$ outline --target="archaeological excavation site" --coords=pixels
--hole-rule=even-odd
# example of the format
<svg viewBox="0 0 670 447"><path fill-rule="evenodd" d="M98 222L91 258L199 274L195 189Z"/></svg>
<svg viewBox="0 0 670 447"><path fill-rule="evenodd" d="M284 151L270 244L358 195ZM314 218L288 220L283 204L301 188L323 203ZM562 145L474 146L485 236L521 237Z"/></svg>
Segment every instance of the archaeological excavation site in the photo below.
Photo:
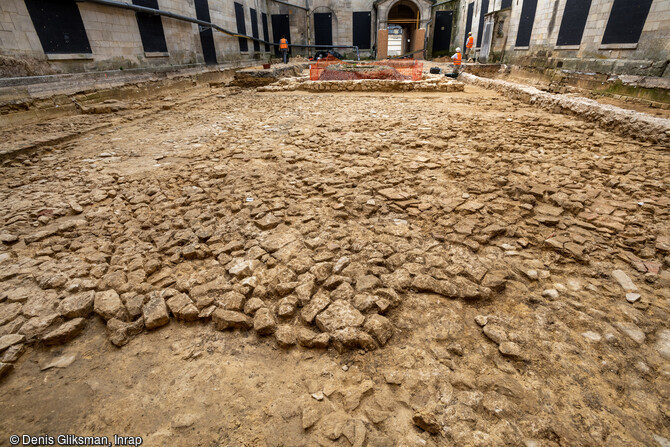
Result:
<svg viewBox="0 0 670 447"><path fill-rule="evenodd" d="M670 0L0 0L0 446L351 447L595 447L670 447Z"/></svg>

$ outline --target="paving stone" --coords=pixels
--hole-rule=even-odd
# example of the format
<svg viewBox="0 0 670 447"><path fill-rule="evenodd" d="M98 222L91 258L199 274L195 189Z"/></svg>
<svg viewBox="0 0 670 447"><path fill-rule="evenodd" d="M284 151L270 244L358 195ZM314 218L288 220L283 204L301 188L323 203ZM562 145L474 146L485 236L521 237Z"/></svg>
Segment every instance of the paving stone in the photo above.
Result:
<svg viewBox="0 0 670 447"><path fill-rule="evenodd" d="M179 293L166 300L166 303L170 311L177 319L187 321L194 321L198 319L199 311L190 298L185 293Z"/></svg>
<svg viewBox="0 0 670 447"><path fill-rule="evenodd" d="M254 330L260 335L269 335L273 334L276 330L277 326L276 320L274 314L267 308L261 308L255 313L253 321Z"/></svg>
<svg viewBox="0 0 670 447"><path fill-rule="evenodd" d="M25 336L18 334L8 334L0 337L0 352L1 352L14 345L25 342Z"/></svg>
<svg viewBox="0 0 670 447"><path fill-rule="evenodd" d="M247 316L240 312L230 311L229 310L217 309L212 313L212 319L217 330L236 329L249 329L253 327L253 320Z"/></svg>
<svg viewBox="0 0 670 447"><path fill-rule="evenodd" d="M88 291L68 296L60 302L58 309L63 316L67 318L76 318L81 317L85 318L89 316L93 313L94 309L95 291ZM105 311L107 315L116 315L116 312L113 311L109 313ZM111 301L114 306L113 299L107 299L108 302ZM122 311L118 311L122 316ZM105 308L108 303L105 303Z"/></svg>
<svg viewBox="0 0 670 447"><path fill-rule="evenodd" d="M81 333L86 325L86 320L82 317L73 319L61 324L59 327L43 336L42 341L47 344L61 344L69 341Z"/></svg>
<svg viewBox="0 0 670 447"><path fill-rule="evenodd" d="M358 327L363 324L365 317L347 301L339 300L332 303L322 312L316 318L316 325L324 332L331 332L348 327Z"/></svg>
<svg viewBox="0 0 670 447"><path fill-rule="evenodd" d="M169 316L167 307L164 299L159 294L155 292L149 295L149 300L144 304L143 311L144 324L147 329L155 329L169 323Z"/></svg>
<svg viewBox="0 0 670 447"><path fill-rule="evenodd" d="M104 319L107 320L115 318L125 321L128 319L128 314L126 309L117 292L113 290L109 290L101 292L96 292L94 299L94 312L99 315Z"/></svg>

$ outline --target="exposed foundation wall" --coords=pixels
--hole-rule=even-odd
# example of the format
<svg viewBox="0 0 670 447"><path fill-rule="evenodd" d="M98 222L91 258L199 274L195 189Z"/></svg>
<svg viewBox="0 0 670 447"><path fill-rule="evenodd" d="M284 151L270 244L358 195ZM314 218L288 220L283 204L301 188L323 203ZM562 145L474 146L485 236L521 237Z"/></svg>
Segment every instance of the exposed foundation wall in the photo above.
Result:
<svg viewBox="0 0 670 447"><path fill-rule="evenodd" d="M204 63L198 25L165 17L161 17L168 52L163 54L147 53L143 47L136 15L133 11L83 2L77 3L92 53L78 54L45 54L34 25L23 0L1 0L0 5L0 77L20 76L151 67L180 66ZM214 30L214 41L218 63L263 57L264 48L261 44L261 53L254 55L253 44L249 40L249 52L241 52L237 38ZM237 31L234 2L209 0L209 9L211 21L233 32ZM258 17L259 37L263 37L261 14L267 11L266 0L235 0L244 6L247 35L252 35L250 8L256 9ZM193 0L159 0L159 9L194 18L196 14Z"/></svg>
<svg viewBox="0 0 670 447"><path fill-rule="evenodd" d="M643 141L649 141L656 144L666 145L670 144L670 127L667 119L660 118L613 106L601 104L594 100L581 97L576 97L565 95L556 95L541 91L531 86L516 84L501 80L482 78L464 72L460 79L464 82L499 91L505 95L519 101L525 102L547 110L565 114L573 114L581 117L606 129Z"/></svg>

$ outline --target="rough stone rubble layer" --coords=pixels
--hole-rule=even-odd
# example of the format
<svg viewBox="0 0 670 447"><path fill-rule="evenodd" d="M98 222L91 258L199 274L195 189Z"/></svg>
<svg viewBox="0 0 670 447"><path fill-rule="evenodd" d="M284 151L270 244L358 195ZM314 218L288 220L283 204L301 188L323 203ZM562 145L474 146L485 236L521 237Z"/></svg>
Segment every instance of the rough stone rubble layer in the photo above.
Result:
<svg viewBox="0 0 670 447"><path fill-rule="evenodd" d="M259 88L258 91L265 92L292 91L300 90L314 92L360 91L398 92L407 91L417 91L428 92L432 91L447 92L462 92L464 88L463 83L443 78L430 78L419 81L377 80L354 80L332 81L307 81L303 78L292 78L281 80L274 84Z"/></svg>

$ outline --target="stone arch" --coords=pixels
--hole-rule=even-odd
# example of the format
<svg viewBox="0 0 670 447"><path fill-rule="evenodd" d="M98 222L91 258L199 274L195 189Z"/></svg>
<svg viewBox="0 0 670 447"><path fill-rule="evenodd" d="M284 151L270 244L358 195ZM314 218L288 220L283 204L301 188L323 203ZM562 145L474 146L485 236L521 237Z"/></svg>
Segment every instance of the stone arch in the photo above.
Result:
<svg viewBox="0 0 670 447"><path fill-rule="evenodd" d="M398 0L392 3L388 9L386 17L387 25L390 21L402 19L415 19L419 25L420 24L421 16L421 11L418 5L413 0Z"/></svg>
<svg viewBox="0 0 670 447"><path fill-rule="evenodd" d="M389 5L387 12L386 19L388 34L388 41L387 46L388 52L388 56L398 56L416 51L422 49L424 44L424 34L420 33L421 25L421 11L419 6L413 0L397 0Z"/></svg>
<svg viewBox="0 0 670 447"><path fill-rule="evenodd" d="M418 10L419 20L419 28L425 28L431 17L431 7L433 3L429 0L382 0L377 2L378 16L378 25L379 29L386 29L388 25L388 20L389 14L392 8L399 4L404 4L413 9Z"/></svg>

